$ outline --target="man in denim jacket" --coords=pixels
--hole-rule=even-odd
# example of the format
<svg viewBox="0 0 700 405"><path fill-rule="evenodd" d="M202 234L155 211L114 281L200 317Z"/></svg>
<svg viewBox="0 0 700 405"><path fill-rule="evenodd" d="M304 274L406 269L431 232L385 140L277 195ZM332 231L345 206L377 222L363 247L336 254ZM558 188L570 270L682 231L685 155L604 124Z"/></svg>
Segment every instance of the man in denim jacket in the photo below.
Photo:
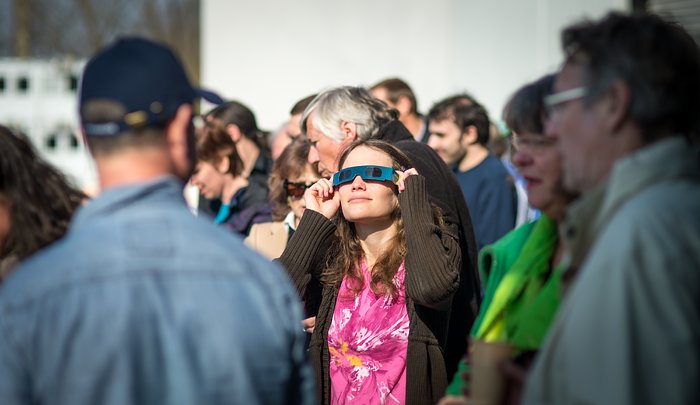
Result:
<svg viewBox="0 0 700 405"><path fill-rule="evenodd" d="M188 178L192 164L192 101L200 95L215 103L219 96L193 88L180 63L169 49L141 38L123 39L101 51L86 65L80 93L81 123L88 146L94 156L103 193L80 209L66 237L22 264L0 289L0 403L4 405L25 404L270 404L314 402L311 372L305 358L300 305L284 271L244 247L242 240L190 214L182 197L182 182Z"/></svg>

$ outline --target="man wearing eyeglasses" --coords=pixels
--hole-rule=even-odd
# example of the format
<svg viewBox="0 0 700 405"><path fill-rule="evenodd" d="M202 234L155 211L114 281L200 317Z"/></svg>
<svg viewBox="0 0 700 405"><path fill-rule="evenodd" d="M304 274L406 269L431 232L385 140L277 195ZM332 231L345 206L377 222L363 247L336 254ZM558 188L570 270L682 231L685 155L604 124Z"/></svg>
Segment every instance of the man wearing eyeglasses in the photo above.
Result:
<svg viewBox="0 0 700 405"><path fill-rule="evenodd" d="M584 195L569 209L564 233L569 249L569 276L577 274L526 385L524 404L700 404L700 214L700 168L697 145L689 140L700 129L697 99L700 89L700 53L694 40L679 26L652 15L629 16L613 12L601 20L572 26L563 31L562 40L567 59L556 79L555 92L545 100L551 111L545 133L557 139L562 155L563 179L565 186Z"/></svg>

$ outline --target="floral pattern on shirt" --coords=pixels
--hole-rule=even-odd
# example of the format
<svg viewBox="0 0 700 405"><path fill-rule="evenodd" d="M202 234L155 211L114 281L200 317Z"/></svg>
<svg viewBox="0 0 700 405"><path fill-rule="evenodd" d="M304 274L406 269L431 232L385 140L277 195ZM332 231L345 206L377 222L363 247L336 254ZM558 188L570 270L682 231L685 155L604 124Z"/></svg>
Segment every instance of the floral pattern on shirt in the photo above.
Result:
<svg viewBox="0 0 700 405"><path fill-rule="evenodd" d="M328 335L328 341L330 357L331 404L355 403L360 404L392 404L405 402L406 360L408 343L409 321L405 299L405 266L401 264L394 278L397 291L394 295L384 296L375 294L370 287L371 276L363 260L361 266L365 283L359 294L354 295L347 285L348 279L342 280Z"/></svg>

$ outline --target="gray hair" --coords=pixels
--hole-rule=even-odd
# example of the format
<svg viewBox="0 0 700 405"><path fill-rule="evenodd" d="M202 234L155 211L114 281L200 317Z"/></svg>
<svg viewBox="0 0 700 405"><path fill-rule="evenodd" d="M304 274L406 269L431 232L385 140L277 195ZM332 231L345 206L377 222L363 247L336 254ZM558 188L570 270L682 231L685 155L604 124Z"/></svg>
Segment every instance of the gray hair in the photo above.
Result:
<svg viewBox="0 0 700 405"><path fill-rule="evenodd" d="M366 89L359 87L343 86L322 92L307 106L302 116L301 123L302 133L306 134L307 120L314 111L313 123L314 127L326 136L337 142L341 142L345 138L340 125L345 121L354 123L357 128L357 135L360 140L366 140L377 134L378 130L386 123L398 118L398 111L372 96Z"/></svg>
<svg viewBox="0 0 700 405"><path fill-rule="evenodd" d="M679 24L667 21L655 14L637 14L629 15L617 12L613 12L596 22L588 21L568 27L562 33L562 45L567 57L567 63L580 65L583 69L584 83L588 91L584 101L589 105L608 90L611 84L617 80L623 81L631 92L628 118L639 126L646 141L652 141L665 134L697 134L700 130L700 117L697 113L697 96L700 92L700 54L697 43Z"/></svg>

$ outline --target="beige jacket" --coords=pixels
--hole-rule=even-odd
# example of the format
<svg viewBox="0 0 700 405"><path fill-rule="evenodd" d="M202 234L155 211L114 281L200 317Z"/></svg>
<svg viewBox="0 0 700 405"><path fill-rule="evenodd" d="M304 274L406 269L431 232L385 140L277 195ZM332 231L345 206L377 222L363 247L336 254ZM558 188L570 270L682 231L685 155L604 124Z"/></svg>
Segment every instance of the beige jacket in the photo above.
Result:
<svg viewBox="0 0 700 405"><path fill-rule="evenodd" d="M277 222L269 222L254 224L251 229L249 234L244 241L246 245L255 250L264 256L271 260L280 257L287 244L288 236L288 231L283 221Z"/></svg>

